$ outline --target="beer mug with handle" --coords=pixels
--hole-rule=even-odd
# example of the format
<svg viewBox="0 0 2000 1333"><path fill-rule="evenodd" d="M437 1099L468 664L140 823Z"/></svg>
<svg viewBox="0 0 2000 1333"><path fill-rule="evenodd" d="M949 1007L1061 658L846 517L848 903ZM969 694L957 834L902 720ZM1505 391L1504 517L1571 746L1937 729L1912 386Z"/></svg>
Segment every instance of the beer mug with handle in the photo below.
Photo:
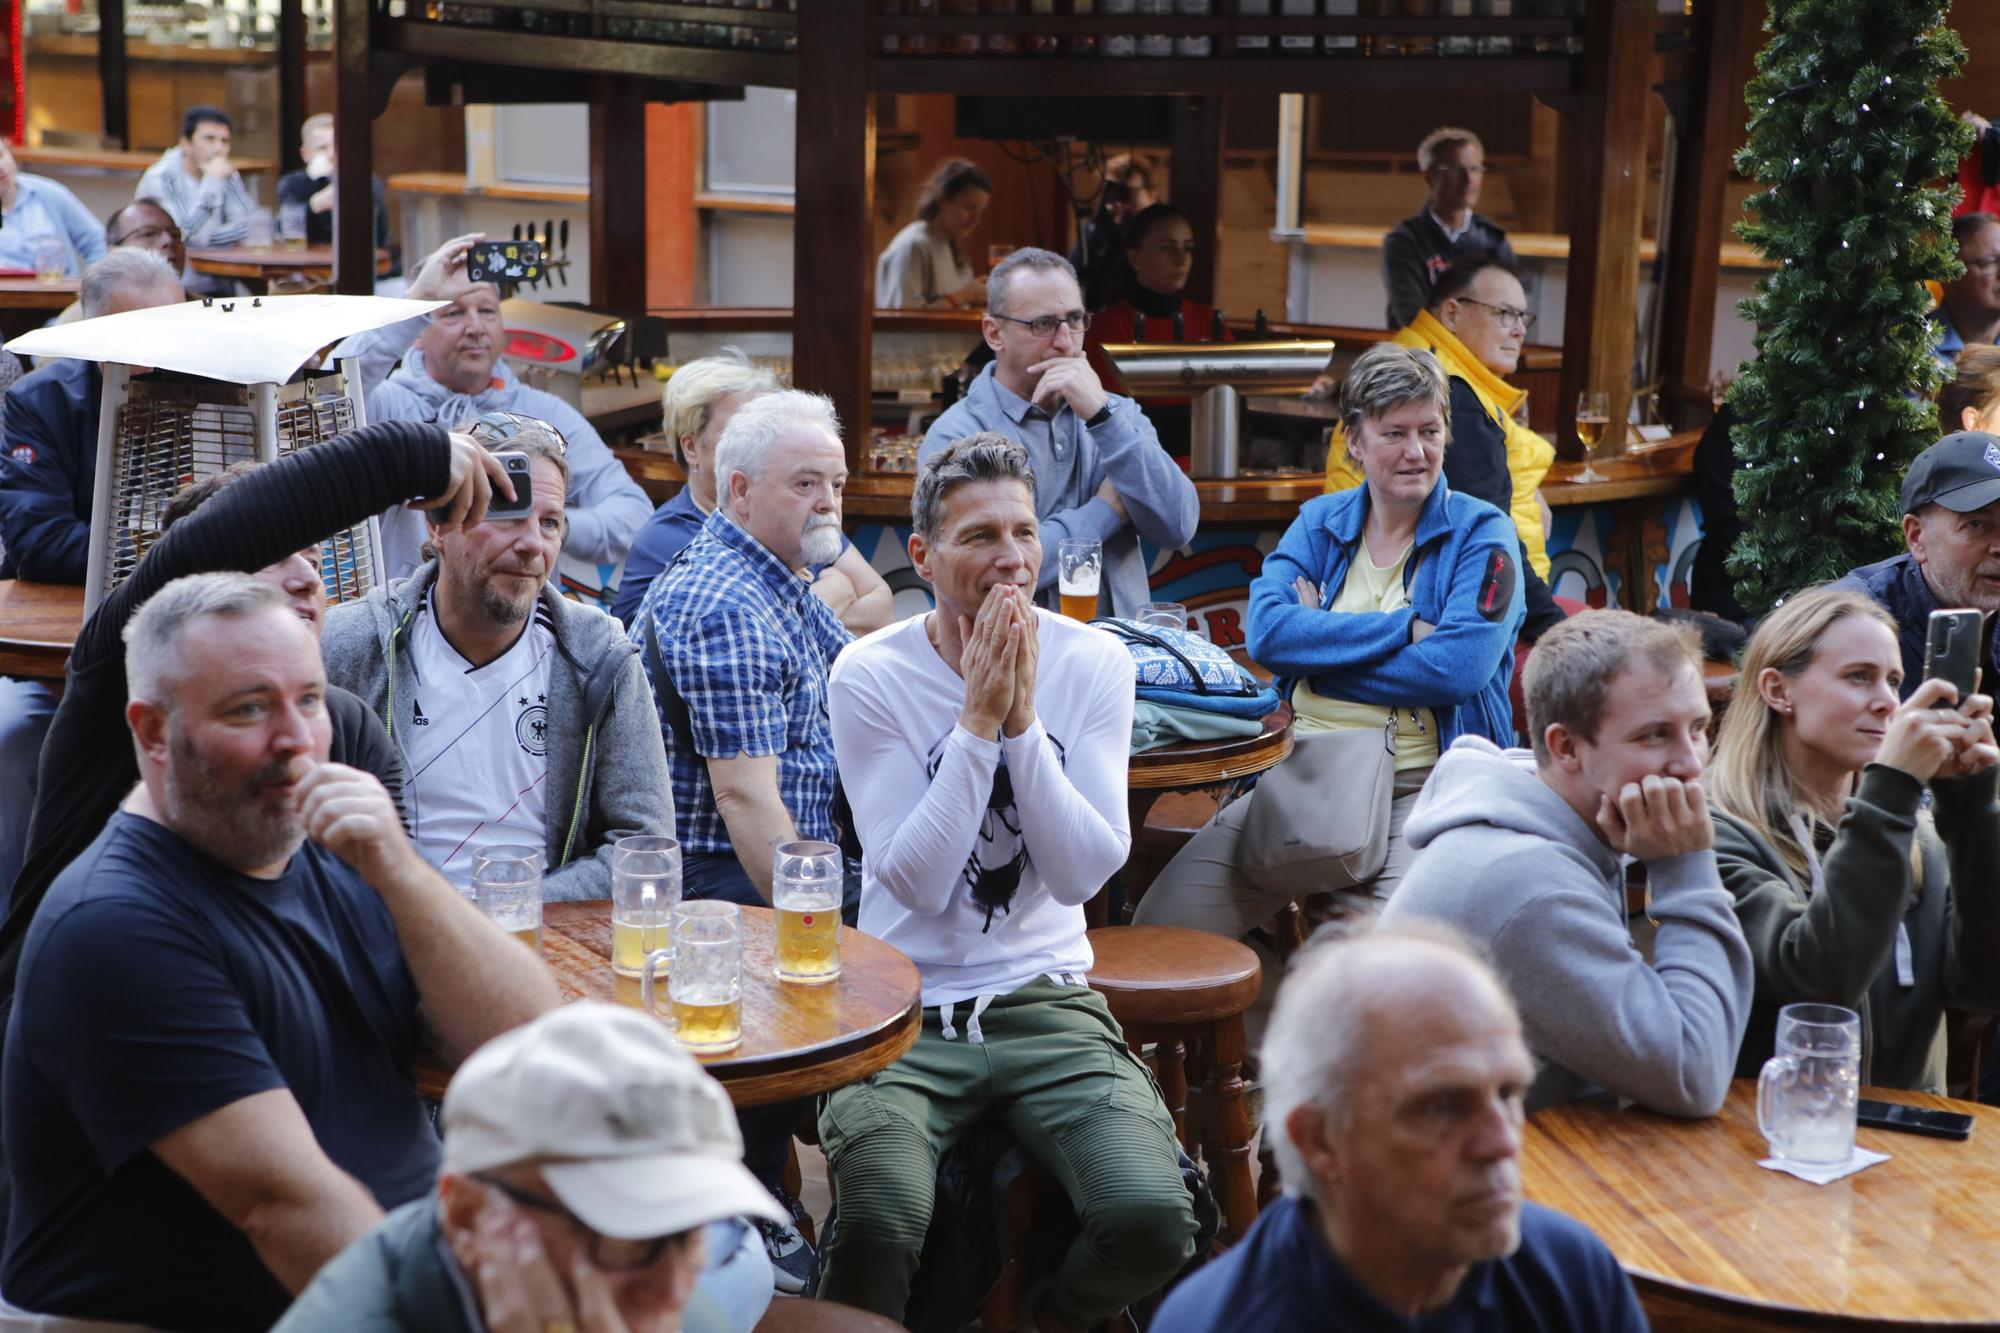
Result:
<svg viewBox="0 0 2000 1333"><path fill-rule="evenodd" d="M1758 1081L1758 1124L1774 1158L1801 1165L1836 1165L1851 1159L1855 1137L1861 1043L1859 1014L1839 1006L1806 1003L1783 1006L1778 1016L1774 1056L1765 1062Z"/></svg>

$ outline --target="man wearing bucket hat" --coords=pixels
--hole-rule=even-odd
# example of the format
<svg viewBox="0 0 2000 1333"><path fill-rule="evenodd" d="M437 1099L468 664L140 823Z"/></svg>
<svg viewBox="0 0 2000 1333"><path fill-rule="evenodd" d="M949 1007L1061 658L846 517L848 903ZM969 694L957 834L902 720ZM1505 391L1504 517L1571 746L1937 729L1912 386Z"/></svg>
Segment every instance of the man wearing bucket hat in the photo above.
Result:
<svg viewBox="0 0 2000 1333"><path fill-rule="evenodd" d="M1904 670L1901 695L1906 698L1922 683L1928 616L1933 610L1969 608L1981 611L1989 618L1980 665L1988 682L1993 681L1997 650L1994 613L2000 610L2000 436L1976 431L1959 431L1944 437L1920 453L1906 473L1901 488L1902 529L1907 549L1904 554L1851 571L1834 586L1864 592L1896 618Z"/></svg>
<svg viewBox="0 0 2000 1333"><path fill-rule="evenodd" d="M651 1017L617 1005L582 1002L553 1011L488 1043L464 1063L447 1089L441 1117L445 1159L435 1194L400 1208L322 1269L273 1333L648 1333L729 1328L704 1274L704 1227L738 1217L784 1218L782 1209L741 1164L741 1139L728 1095ZM765 1300L770 1290L768 1269L761 1276Z"/></svg>

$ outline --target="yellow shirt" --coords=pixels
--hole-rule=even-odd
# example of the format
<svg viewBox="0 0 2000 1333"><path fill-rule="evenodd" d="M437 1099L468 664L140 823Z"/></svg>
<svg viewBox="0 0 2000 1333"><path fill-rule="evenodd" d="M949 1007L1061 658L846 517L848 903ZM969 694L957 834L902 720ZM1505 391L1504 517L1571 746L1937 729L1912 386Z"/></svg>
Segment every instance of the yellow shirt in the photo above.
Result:
<svg viewBox="0 0 2000 1333"><path fill-rule="evenodd" d="M1394 725L1395 768L1398 772L1434 765L1440 756L1436 718L1429 709L1391 708L1336 699L1318 694L1303 680L1293 693L1295 735L1364 727L1381 732ZM1334 612L1393 612L1409 605L1403 576L1414 543L1406 547L1388 567L1375 566L1364 539L1359 543L1344 580L1329 609Z"/></svg>

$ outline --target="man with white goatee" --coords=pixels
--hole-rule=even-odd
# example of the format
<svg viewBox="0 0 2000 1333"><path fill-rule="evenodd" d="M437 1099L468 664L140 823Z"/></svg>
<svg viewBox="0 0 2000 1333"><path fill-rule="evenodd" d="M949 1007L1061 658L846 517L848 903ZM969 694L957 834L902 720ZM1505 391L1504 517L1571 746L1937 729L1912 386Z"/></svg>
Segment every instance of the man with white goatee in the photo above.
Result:
<svg viewBox="0 0 2000 1333"><path fill-rule="evenodd" d="M655 578L628 631L653 679L678 812L685 896L763 905L770 896L774 847L797 839L838 842L834 819L835 759L827 705L829 668L851 635L798 571L834 562L841 552L841 493L848 474L835 410L825 397L788 389L758 397L734 411L714 450L716 505L691 543ZM790 1133L806 1104L789 1102L742 1113L746 1166L789 1205L780 1185ZM814 1280L815 1257L798 1229L760 1221L780 1291L800 1293Z"/></svg>

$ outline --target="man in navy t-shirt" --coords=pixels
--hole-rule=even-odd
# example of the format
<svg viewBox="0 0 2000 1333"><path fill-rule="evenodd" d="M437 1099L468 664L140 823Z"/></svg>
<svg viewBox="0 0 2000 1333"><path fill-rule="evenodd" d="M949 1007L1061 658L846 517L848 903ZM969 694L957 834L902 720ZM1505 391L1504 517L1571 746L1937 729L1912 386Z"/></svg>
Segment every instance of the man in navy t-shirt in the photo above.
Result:
<svg viewBox="0 0 2000 1333"><path fill-rule="evenodd" d="M325 761L330 735L318 645L275 588L242 574L202 574L173 582L143 605L125 632L133 734L142 780L96 841L55 881L28 935L0 1078L0 1131L14 1188L0 1282L7 1305L32 1312L180 1330L266 1329L326 1260L393 1208L428 1191L438 1164L437 1144L410 1076L427 1029L457 1055L555 1005L548 971L465 902L413 850L384 788L370 775Z"/></svg>
<svg viewBox="0 0 2000 1333"><path fill-rule="evenodd" d="M1401 924L1315 949L1294 970L1279 995L1263 1049L1266 1124L1287 1191L1234 1248L1172 1291L1152 1325L1156 1333L1202 1333L1219 1328L1458 1332L1643 1333L1648 1324L1614 1255L1584 1227L1559 1213L1522 1201L1519 1164L1524 1098L1534 1073L1513 1004L1490 969L1442 926Z"/></svg>

